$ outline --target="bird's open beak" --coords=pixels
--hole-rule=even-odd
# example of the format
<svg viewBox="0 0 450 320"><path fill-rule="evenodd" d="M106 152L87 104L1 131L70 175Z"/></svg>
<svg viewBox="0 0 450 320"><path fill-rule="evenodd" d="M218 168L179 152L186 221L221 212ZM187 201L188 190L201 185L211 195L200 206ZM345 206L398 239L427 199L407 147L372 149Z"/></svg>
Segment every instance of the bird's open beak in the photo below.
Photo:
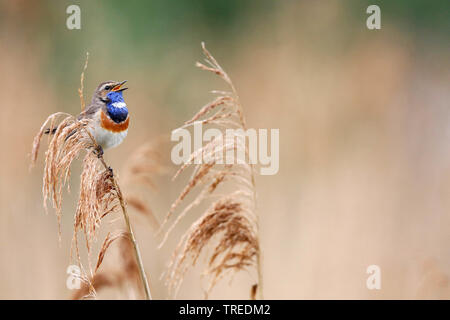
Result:
<svg viewBox="0 0 450 320"><path fill-rule="evenodd" d="M129 88L122 88L122 86L128 81L126 80L124 81L123 81L116 85L111 91L117 92L119 91L123 91Z"/></svg>

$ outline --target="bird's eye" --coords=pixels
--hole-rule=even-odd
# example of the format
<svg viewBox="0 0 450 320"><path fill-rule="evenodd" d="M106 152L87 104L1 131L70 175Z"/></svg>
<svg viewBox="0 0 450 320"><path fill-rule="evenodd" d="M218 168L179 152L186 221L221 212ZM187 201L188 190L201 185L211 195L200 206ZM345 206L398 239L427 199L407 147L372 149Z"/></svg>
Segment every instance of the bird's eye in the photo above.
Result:
<svg viewBox="0 0 450 320"><path fill-rule="evenodd" d="M105 90L110 90L111 89L111 85L110 87L109 85L105 87Z"/></svg>

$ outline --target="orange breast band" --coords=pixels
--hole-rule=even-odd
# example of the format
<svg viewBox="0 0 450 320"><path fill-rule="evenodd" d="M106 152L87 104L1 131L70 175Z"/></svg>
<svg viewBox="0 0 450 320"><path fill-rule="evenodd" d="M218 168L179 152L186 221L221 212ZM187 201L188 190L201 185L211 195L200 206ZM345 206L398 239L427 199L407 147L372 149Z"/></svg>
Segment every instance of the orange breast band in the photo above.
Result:
<svg viewBox="0 0 450 320"><path fill-rule="evenodd" d="M120 123L117 123L112 120L107 116L103 110L99 113L101 113L101 127L105 129L112 132L118 133L128 129L129 123L129 115L126 119L126 120Z"/></svg>

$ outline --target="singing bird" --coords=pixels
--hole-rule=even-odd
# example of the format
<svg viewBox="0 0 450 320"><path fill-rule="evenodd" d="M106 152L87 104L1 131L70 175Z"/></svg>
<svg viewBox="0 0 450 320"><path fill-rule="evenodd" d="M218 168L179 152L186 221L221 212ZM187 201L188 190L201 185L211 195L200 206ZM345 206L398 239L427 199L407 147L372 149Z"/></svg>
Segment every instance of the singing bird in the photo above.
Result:
<svg viewBox="0 0 450 320"><path fill-rule="evenodd" d="M90 131L99 146L98 152L99 156L103 155L103 150L115 147L122 143L127 135L129 123L129 113L123 97L123 91L127 89L123 87L127 80L119 82L115 81L110 81L102 82L96 89L93 95L91 103L85 110L78 115L77 120L88 119L93 120L90 127ZM57 129L52 129L52 135ZM45 133L50 133L48 129Z"/></svg>

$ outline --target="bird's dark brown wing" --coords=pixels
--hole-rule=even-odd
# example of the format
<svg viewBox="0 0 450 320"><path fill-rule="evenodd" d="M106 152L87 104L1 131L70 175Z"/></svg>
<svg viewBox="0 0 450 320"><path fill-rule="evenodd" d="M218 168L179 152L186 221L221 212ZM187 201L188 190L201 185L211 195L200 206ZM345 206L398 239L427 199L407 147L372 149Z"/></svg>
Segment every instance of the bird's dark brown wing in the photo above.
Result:
<svg viewBox="0 0 450 320"><path fill-rule="evenodd" d="M91 104L82 112L77 116L77 120L88 119L92 119L96 113L103 106L100 104ZM44 134L55 134L57 127L55 128L51 128L53 129L47 128L44 132ZM72 131L66 138L66 140L73 135L77 131Z"/></svg>
<svg viewBox="0 0 450 320"><path fill-rule="evenodd" d="M92 119L96 113L102 106L99 104L91 104L91 105L87 107L84 111L79 114L77 118L78 120L87 119ZM65 141L66 141L77 132L76 131L75 129L74 131L70 132L66 138L65 137Z"/></svg>
<svg viewBox="0 0 450 320"><path fill-rule="evenodd" d="M96 113L102 106L103 105L97 104L92 104L86 108L83 112L79 114L77 118L78 120L85 119L92 119Z"/></svg>

